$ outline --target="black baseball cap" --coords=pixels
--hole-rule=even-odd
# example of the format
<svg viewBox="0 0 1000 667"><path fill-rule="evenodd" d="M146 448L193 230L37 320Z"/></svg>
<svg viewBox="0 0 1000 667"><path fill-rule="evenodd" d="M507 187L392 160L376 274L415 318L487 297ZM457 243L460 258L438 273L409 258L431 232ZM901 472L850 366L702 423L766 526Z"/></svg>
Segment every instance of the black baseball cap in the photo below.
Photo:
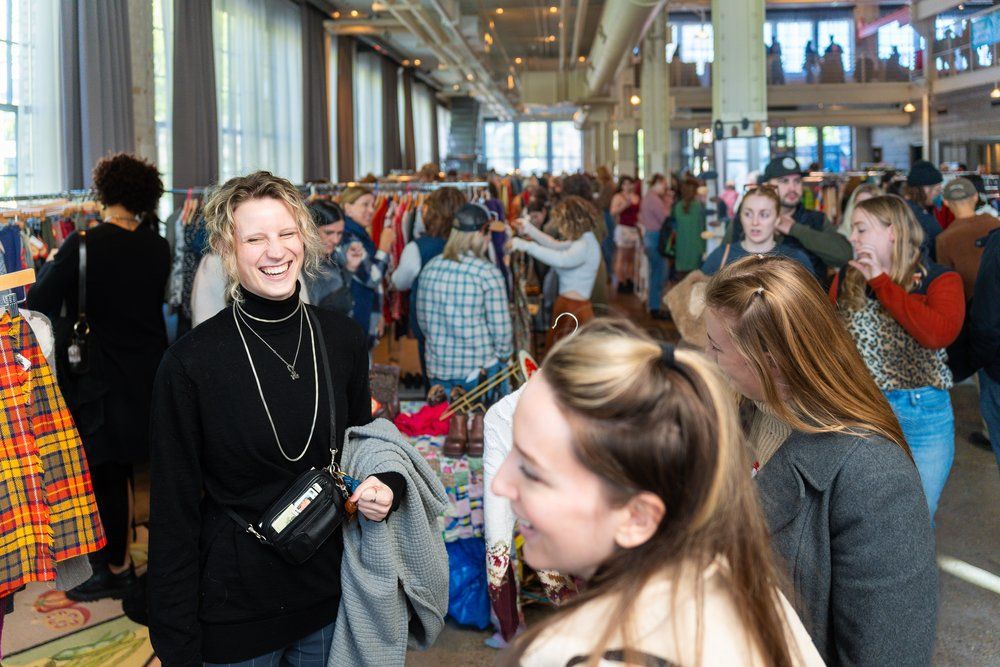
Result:
<svg viewBox="0 0 1000 667"><path fill-rule="evenodd" d="M490 222L490 216L488 212L484 207L477 204L464 204L456 213L452 223L452 229L464 232L477 232L482 230L484 226Z"/></svg>
<svg viewBox="0 0 1000 667"><path fill-rule="evenodd" d="M797 160L791 156L786 156L778 158L772 159L766 167L761 180L765 183L770 180L793 174L803 175L803 172Z"/></svg>

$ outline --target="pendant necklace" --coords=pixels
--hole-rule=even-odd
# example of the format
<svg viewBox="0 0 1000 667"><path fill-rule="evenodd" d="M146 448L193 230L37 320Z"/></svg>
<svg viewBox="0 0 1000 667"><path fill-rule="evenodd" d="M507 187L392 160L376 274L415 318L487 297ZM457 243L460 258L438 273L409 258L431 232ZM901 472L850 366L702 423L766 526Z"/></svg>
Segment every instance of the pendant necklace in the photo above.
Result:
<svg viewBox="0 0 1000 667"><path fill-rule="evenodd" d="M298 380L300 376L296 369L297 362L301 348L304 318L304 311L301 300L296 310L300 313L300 324L297 347L291 364L283 357L258 333L249 325L244 316L250 317L245 312L241 306L235 304L238 313L245 326L284 364L292 380Z"/></svg>

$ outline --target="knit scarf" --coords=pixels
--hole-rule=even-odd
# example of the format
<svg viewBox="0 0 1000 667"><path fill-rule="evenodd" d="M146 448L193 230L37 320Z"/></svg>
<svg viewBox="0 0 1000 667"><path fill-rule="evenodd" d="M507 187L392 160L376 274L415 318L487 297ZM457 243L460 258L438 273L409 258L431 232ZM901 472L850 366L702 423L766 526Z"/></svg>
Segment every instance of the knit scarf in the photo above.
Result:
<svg viewBox="0 0 1000 667"><path fill-rule="evenodd" d="M749 432L749 442L755 461L754 468L756 472L763 468L792 432L792 428L780 419L763 403L754 401L755 409Z"/></svg>

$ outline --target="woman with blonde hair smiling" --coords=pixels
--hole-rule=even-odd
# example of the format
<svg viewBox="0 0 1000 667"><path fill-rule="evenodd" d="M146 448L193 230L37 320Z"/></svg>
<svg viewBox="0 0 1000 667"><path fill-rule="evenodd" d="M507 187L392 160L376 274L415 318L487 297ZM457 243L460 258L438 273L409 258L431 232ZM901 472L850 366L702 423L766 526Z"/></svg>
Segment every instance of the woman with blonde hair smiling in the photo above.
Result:
<svg viewBox="0 0 1000 667"><path fill-rule="evenodd" d="M168 350L158 372L153 400L149 577L150 635L155 651L165 665L240 663L252 660L325 666L338 613L343 543L339 526L305 563L291 564L248 532L246 528L276 502L302 473L330 465L332 448L339 452L346 428L371 422L367 342L363 330L344 314L302 304L300 276L315 271L322 253L318 233L298 190L288 181L263 171L229 180L212 194L204 209L211 246L224 265L232 305L194 329ZM394 472L367 477L351 496L363 517L378 522L397 507L407 488L403 476Z"/></svg>
<svg viewBox="0 0 1000 667"><path fill-rule="evenodd" d="M851 241L856 256L831 284L830 295L878 386L886 396L895 413L918 468L932 520L954 459L954 416L948 390L953 386L952 372L948 366L946 348L958 338L966 312L962 276L930 261L923 249L924 233L907 202L897 196L883 196L858 203L853 211Z"/></svg>
<svg viewBox="0 0 1000 667"><path fill-rule="evenodd" d="M514 447L492 482L494 493L510 500L524 539L524 558L531 567L575 575L588 581L585 592L565 603L556 613L520 637L499 661L503 665L732 665L822 665L802 625L778 589L779 577L753 487L736 412L723 379L703 355L655 342L629 323L597 320L562 341L548 355L540 373L528 382L513 418Z"/></svg>
<svg viewBox="0 0 1000 667"><path fill-rule="evenodd" d="M732 388L743 396L753 463L746 476L754 475L775 550L783 560L794 588L788 595L801 603L802 619L827 664L926 665L931 663L936 628L937 586L934 540L918 475L899 424L818 282L803 264L784 257L753 255L721 269L706 289L707 352L729 378Z"/></svg>

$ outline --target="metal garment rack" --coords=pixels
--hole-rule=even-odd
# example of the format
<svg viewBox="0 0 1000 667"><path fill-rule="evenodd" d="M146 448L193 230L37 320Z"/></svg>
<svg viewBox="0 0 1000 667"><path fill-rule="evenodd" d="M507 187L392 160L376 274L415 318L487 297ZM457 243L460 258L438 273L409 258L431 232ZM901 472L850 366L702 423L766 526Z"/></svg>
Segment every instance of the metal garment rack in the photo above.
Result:
<svg viewBox="0 0 1000 667"><path fill-rule="evenodd" d="M0 196L0 202L27 202L32 201L87 198L93 195L95 191L88 189L70 190L54 193L44 194L16 195Z"/></svg>
<svg viewBox="0 0 1000 667"><path fill-rule="evenodd" d="M446 187L451 187L462 190L482 189L488 187L488 183L484 181L468 182L464 181L448 182L411 182L382 181L375 183L353 182L329 183L308 183L294 186L304 195L335 193L350 187L362 187L369 188L374 192L431 192ZM178 195L202 195L212 187L198 186L189 188L170 188L167 192Z"/></svg>

